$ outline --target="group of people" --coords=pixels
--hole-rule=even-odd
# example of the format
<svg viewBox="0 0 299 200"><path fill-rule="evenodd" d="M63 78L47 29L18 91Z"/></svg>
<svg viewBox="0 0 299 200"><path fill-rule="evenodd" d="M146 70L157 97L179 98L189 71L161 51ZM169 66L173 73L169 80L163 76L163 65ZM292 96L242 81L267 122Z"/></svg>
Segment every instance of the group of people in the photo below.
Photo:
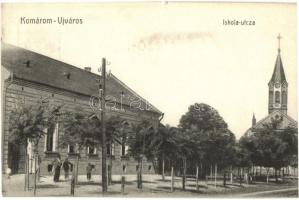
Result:
<svg viewBox="0 0 299 200"><path fill-rule="evenodd" d="M61 168L62 167L64 171L65 179L66 180L68 180L69 176L69 172L72 171L73 168L73 164L66 158L62 163L60 157L57 157L52 163L52 171L54 174L54 182L58 182L59 181ZM89 162L86 168L87 180L90 181L91 179L91 177L92 171L96 168L90 163Z"/></svg>

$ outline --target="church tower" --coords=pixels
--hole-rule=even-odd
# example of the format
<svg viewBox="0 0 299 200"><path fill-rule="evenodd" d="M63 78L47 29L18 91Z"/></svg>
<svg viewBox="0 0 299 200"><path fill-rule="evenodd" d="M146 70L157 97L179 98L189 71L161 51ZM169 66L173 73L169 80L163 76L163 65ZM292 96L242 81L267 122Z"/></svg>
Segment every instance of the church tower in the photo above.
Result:
<svg viewBox="0 0 299 200"><path fill-rule="evenodd" d="M273 112L274 111L278 110L285 114L287 114L287 105L288 87L288 83L287 83L285 75L281 58L280 47L280 41L281 37L280 35L276 38L278 38L278 53L272 77L268 84L269 90L269 101L268 110L269 114Z"/></svg>

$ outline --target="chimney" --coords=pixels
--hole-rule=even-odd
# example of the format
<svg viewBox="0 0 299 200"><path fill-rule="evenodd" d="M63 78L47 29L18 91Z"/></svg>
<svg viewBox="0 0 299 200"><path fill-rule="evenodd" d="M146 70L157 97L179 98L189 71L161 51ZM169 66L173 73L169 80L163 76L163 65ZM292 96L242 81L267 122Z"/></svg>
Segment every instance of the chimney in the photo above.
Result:
<svg viewBox="0 0 299 200"><path fill-rule="evenodd" d="M84 67L84 70L90 72L91 72L91 67Z"/></svg>

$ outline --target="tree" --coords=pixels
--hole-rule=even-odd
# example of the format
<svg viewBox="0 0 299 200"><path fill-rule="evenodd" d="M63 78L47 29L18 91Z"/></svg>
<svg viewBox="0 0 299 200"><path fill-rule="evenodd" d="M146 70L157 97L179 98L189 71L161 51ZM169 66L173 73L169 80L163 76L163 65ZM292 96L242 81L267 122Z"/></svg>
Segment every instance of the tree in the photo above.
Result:
<svg viewBox="0 0 299 200"><path fill-rule="evenodd" d="M197 141L194 146L200 146L200 148L195 149L194 155L198 158L196 162L205 162L206 164L215 165L215 184L216 182L216 174L217 166L224 168L232 162L233 154L233 147L235 143L235 137L233 133L229 130L227 124L219 114L217 110L206 104L201 103L201 104L196 103L188 108L188 112L181 117L179 127L183 130L184 136L190 134L189 140L193 141Z"/></svg>
<svg viewBox="0 0 299 200"><path fill-rule="evenodd" d="M129 149L129 154L135 158L138 162L138 178L137 183L138 181L138 188L142 188L142 162L144 158L144 156L147 160L151 160L154 158L154 154L153 150L149 148L155 131L152 124L148 121L144 120L139 123L135 125L132 126L132 131L129 135L128 141Z"/></svg>
<svg viewBox="0 0 299 200"><path fill-rule="evenodd" d="M106 127L106 140L109 145L110 156L109 163L110 168L108 168L108 179L109 185L112 181L112 144L117 143L122 144L122 139L126 138L126 136L122 135L128 131L128 127L126 123L126 120L121 118L118 114L117 116L112 116L107 120Z"/></svg>
<svg viewBox="0 0 299 200"><path fill-rule="evenodd" d="M164 126L164 125L160 123L157 131L155 132L151 142L149 148L153 150L155 157L160 158L162 161L162 179L165 180L165 160L168 160L174 162L176 156L174 155L177 149L177 147L175 141L175 128L168 125Z"/></svg>
<svg viewBox="0 0 299 200"><path fill-rule="evenodd" d="M293 159L293 157L297 155L298 146L297 145L298 132L297 128L293 127L288 127L284 129L278 129L278 125L276 121L272 121L271 123L265 124L260 128L255 130L252 134L245 136L242 142L245 149L249 152L251 159L253 163L267 168L267 182L268 180L268 176L269 168L273 167L275 170L276 183L278 181L277 170L283 167L290 165Z"/></svg>
<svg viewBox="0 0 299 200"><path fill-rule="evenodd" d="M77 183L78 172L78 168L80 156L79 152L84 148L90 146L95 146L99 145L100 141L100 135L96 133L100 132L100 122L95 117L91 118L85 114L83 114L82 108L78 107L72 112L65 112L62 120L61 120L63 125L64 133L61 137L59 146L66 147L69 145L76 147L77 158L76 162L75 179L75 183Z"/></svg>
<svg viewBox="0 0 299 200"><path fill-rule="evenodd" d="M57 106L53 105L40 103L34 104L17 103L14 108L9 114L8 124L9 130L9 142L15 145L19 145L21 144L25 146L25 152L26 158L25 167L26 171L25 180L25 189L28 189L29 185L29 177L27 151L27 147L29 143L33 146L32 152L34 155L35 164L37 162L36 160L38 157L38 145L40 140L47 132L47 128L51 127L57 120L60 110L63 105ZM36 170L34 167L35 171L35 182L36 180ZM35 194L36 187L34 187L34 192ZM36 185L36 183L33 184Z"/></svg>
<svg viewBox="0 0 299 200"><path fill-rule="evenodd" d="M181 160L182 159L183 168L183 172L182 185L183 190L185 190L186 175L187 167L187 159L192 160L192 158L196 158L196 156L200 151L200 145L198 145L198 140L195 139L196 136L196 132L192 131L188 131L184 132L181 130L180 130L177 132L182 134L176 134L176 143L178 150L178 156Z"/></svg>

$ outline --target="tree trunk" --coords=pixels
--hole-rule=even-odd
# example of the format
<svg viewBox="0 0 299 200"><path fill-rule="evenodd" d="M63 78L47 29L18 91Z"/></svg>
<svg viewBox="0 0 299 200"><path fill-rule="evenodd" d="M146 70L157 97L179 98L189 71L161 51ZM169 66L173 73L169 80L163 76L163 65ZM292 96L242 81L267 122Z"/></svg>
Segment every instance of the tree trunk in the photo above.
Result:
<svg viewBox="0 0 299 200"><path fill-rule="evenodd" d="M36 186L37 172L37 158L38 154L35 154L34 157L34 172L35 170L34 177L34 196L36 196Z"/></svg>
<svg viewBox="0 0 299 200"><path fill-rule="evenodd" d="M285 170L284 172L285 168L282 168L282 174L281 179L283 183L284 181L284 176Z"/></svg>
<svg viewBox="0 0 299 200"><path fill-rule="evenodd" d="M204 169L205 173L204 171L206 185L208 188L208 175L207 177L208 171L208 166L205 166L205 171Z"/></svg>
<svg viewBox="0 0 299 200"><path fill-rule="evenodd" d="M269 168L267 168L266 170L267 172L266 177L267 185L269 181Z"/></svg>
<svg viewBox="0 0 299 200"><path fill-rule="evenodd" d="M215 165L215 189L217 186L217 162Z"/></svg>
<svg viewBox="0 0 299 200"><path fill-rule="evenodd" d="M108 185L111 185L112 183L112 161L113 163L112 158L112 144L110 144L110 156L108 170Z"/></svg>
<svg viewBox="0 0 299 200"><path fill-rule="evenodd" d="M162 179L164 182L165 178L165 156L163 151L162 156Z"/></svg>
<svg viewBox="0 0 299 200"><path fill-rule="evenodd" d="M186 176L186 158L183 158L183 172L182 185L182 189L185 190Z"/></svg>
<svg viewBox="0 0 299 200"><path fill-rule="evenodd" d="M138 189L142 189L142 159L141 157L138 161L138 164L139 168L138 166L137 181L137 187Z"/></svg>
<svg viewBox="0 0 299 200"><path fill-rule="evenodd" d="M230 176L230 181L232 185L233 183L233 167L231 165Z"/></svg>
<svg viewBox="0 0 299 200"><path fill-rule="evenodd" d="M203 167L201 162L200 167L199 179L201 179L203 176Z"/></svg>
<svg viewBox="0 0 299 200"><path fill-rule="evenodd" d="M24 182L25 180L24 185L24 191L28 190L27 189L27 185L28 173L27 175L28 167L27 159L28 161L27 156L27 146L25 149L25 177Z"/></svg>
<svg viewBox="0 0 299 200"><path fill-rule="evenodd" d="M175 191L174 190L174 168L175 167L171 166L171 192Z"/></svg>
<svg viewBox="0 0 299 200"><path fill-rule="evenodd" d="M29 170L29 155L27 155L27 173L26 171L27 175L27 189L28 191L30 187L30 183Z"/></svg>
<svg viewBox="0 0 299 200"><path fill-rule="evenodd" d="M196 170L196 188L197 192L199 189L198 180L199 172L199 168L197 165Z"/></svg>
<svg viewBox="0 0 299 200"><path fill-rule="evenodd" d="M224 172L223 183L224 188L226 185L226 172Z"/></svg>
<svg viewBox="0 0 299 200"><path fill-rule="evenodd" d="M275 169L275 182L278 183L278 182L277 169L275 167L274 171Z"/></svg>
<svg viewBox="0 0 299 200"><path fill-rule="evenodd" d="M211 184L212 184L213 170L213 166L211 164L210 169L210 174Z"/></svg>
<svg viewBox="0 0 299 200"><path fill-rule="evenodd" d="M77 155L76 163L75 176L75 185L77 185L78 181L78 171L79 159L79 155Z"/></svg>

